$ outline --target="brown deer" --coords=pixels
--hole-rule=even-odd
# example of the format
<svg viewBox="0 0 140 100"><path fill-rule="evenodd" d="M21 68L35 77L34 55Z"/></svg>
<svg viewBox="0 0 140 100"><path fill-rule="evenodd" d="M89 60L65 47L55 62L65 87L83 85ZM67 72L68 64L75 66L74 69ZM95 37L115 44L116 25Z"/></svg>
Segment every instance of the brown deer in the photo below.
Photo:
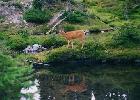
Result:
<svg viewBox="0 0 140 100"><path fill-rule="evenodd" d="M81 30L77 30L73 31L65 32L62 30L60 30L59 33L60 34L64 37L65 37L66 41L67 39L68 44L67 45L67 49L70 45L70 42L73 49L73 44L72 40L77 39L79 39L82 45L81 48L83 48L84 44L85 36L88 31L86 30L87 31Z"/></svg>

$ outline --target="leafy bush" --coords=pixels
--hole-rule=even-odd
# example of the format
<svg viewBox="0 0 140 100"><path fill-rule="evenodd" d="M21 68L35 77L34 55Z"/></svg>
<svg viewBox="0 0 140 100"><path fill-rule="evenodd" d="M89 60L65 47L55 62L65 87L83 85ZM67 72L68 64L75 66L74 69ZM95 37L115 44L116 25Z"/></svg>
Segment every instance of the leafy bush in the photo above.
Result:
<svg viewBox="0 0 140 100"><path fill-rule="evenodd" d="M18 50L22 50L28 45L27 40L17 35L16 37L10 37L7 42L7 45L11 48L9 49L20 51Z"/></svg>
<svg viewBox="0 0 140 100"><path fill-rule="evenodd" d="M62 46L66 44L66 41L62 38L59 36L53 35L49 35L51 36L48 36L44 42L42 44L43 46L49 48L54 47L54 48Z"/></svg>
<svg viewBox="0 0 140 100"><path fill-rule="evenodd" d="M33 35L30 35L27 41L29 43L27 44L33 45L34 44L38 44L42 45L45 40L46 40L46 36L42 36L36 35L37 36Z"/></svg>
<svg viewBox="0 0 140 100"><path fill-rule="evenodd" d="M64 38L61 37L56 35L42 36L37 36L33 35L35 36L30 35L27 37L20 35L14 35L16 36L11 36L9 37L7 43L6 41L7 46L9 46L11 50L14 50L19 51L25 49L28 45L39 44L47 48L49 48L54 47L54 48L62 46L66 44L67 44L67 43ZM6 37L2 37L2 39L4 38Z"/></svg>
<svg viewBox="0 0 140 100"><path fill-rule="evenodd" d="M72 31L75 30L75 27L72 25L66 25L65 24L64 29L66 32L68 31Z"/></svg>
<svg viewBox="0 0 140 100"><path fill-rule="evenodd" d="M19 30L18 33L21 37L26 38L30 37L29 36L29 34L27 30Z"/></svg>
<svg viewBox="0 0 140 100"><path fill-rule="evenodd" d="M0 40L4 40L6 37L6 33L2 32L0 32Z"/></svg>
<svg viewBox="0 0 140 100"><path fill-rule="evenodd" d="M91 6L96 6L97 4L97 2L92 0L83 0L83 3Z"/></svg>
<svg viewBox="0 0 140 100"><path fill-rule="evenodd" d="M104 47L98 43L96 42L91 41L87 43L86 43L83 49L76 49L75 47L75 49L63 47L52 50L46 57L46 61L49 62L60 62L71 61L81 59L101 59L104 55L105 57Z"/></svg>
<svg viewBox="0 0 140 100"><path fill-rule="evenodd" d="M49 62L63 62L69 60L73 58L78 58L76 57L77 55L77 51L73 49L68 49L64 47L60 48L58 48L51 51L51 53L47 56L46 61Z"/></svg>
<svg viewBox="0 0 140 100"><path fill-rule="evenodd" d="M82 49L86 57L89 58L91 57L92 58L98 59L99 58L100 60L101 56L104 56L105 52L104 53L105 48L97 41L88 41L85 45L83 49ZM83 53L82 52L82 54L83 54Z"/></svg>
<svg viewBox="0 0 140 100"><path fill-rule="evenodd" d="M42 10L32 8L28 10L27 10L24 15L24 19L28 22L39 23L44 23L46 22L50 19L51 15L51 14L48 10L47 12Z"/></svg>
<svg viewBox="0 0 140 100"><path fill-rule="evenodd" d="M45 34L49 29L46 24L44 25L40 25L33 28L31 33L36 35L39 34L37 35L44 34Z"/></svg>
<svg viewBox="0 0 140 100"><path fill-rule="evenodd" d="M5 55L1 53L0 54L0 81L1 79L0 84L0 96L1 100L10 100L12 99L17 100L19 96L20 90L23 86L23 84L24 78L25 78L29 79L26 77L22 78L24 77L22 76L25 76L25 72L27 76L28 75L30 74L28 73L31 73L32 70L30 68L30 72L29 69L29 67L19 67L17 66L17 62L14 62L16 61L12 59L12 57ZM24 84L27 83L29 82L24 82Z"/></svg>
<svg viewBox="0 0 140 100"><path fill-rule="evenodd" d="M139 44L140 42L140 35L137 28L133 26L129 25L124 25L126 26L122 26L118 33L113 35L112 39L113 41L113 45L117 46L121 45L126 46L128 46L133 43L134 44Z"/></svg>
<svg viewBox="0 0 140 100"><path fill-rule="evenodd" d="M73 11L75 12L70 12L66 13L67 16L66 21L70 23L81 23L85 22L86 16L85 14L78 11Z"/></svg>

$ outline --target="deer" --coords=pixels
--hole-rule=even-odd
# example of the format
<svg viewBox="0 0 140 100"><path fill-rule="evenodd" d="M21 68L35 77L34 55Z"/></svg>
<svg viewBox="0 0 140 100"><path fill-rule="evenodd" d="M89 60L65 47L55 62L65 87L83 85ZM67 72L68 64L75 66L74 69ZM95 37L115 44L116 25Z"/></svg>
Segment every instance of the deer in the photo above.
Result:
<svg viewBox="0 0 140 100"><path fill-rule="evenodd" d="M78 30L72 31L64 32L64 30L59 30L59 34L60 34L66 39L68 44L67 43L67 48L69 48L71 42L71 46L73 49L73 40L77 39L80 40L81 44L82 44L81 49L83 48L86 34L87 33L90 31L86 30Z"/></svg>

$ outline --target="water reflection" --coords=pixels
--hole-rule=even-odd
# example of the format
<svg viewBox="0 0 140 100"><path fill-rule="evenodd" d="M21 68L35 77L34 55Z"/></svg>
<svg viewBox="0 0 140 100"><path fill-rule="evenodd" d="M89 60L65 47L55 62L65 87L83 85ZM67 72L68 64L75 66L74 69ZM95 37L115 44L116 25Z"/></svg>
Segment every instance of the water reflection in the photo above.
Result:
<svg viewBox="0 0 140 100"><path fill-rule="evenodd" d="M91 93L91 100L95 100L95 97L93 91Z"/></svg>
<svg viewBox="0 0 140 100"><path fill-rule="evenodd" d="M120 68L109 68L102 70L98 69L90 70L89 72L81 73L71 73L67 74L59 73L53 74L41 73L41 70L39 70L40 73L35 76L36 78L34 82L35 84L27 89L22 89L21 92L23 95L21 100L30 100L29 97L31 95L28 95L28 99L26 95L24 94L32 94L33 98L33 100L131 100L129 91L130 87L128 86L134 87L135 85L134 83L130 83L130 77L132 78L132 82L135 77L136 82L135 80L136 85L139 79L136 75L139 75L139 69L136 68L134 69L124 67L126 68ZM136 99L134 100L138 100L140 99ZM126 88L123 87L127 86L126 87Z"/></svg>
<svg viewBox="0 0 140 100"><path fill-rule="evenodd" d="M39 88L39 84L40 85L38 80L36 78L35 81L34 80L33 85L27 88L22 88L21 91L20 91L22 96L21 96L20 100L32 100L30 99L36 100L40 100L40 92L38 86Z"/></svg>
<svg viewBox="0 0 140 100"><path fill-rule="evenodd" d="M29 94L31 94L33 99L34 100L127 100L127 93L120 89L112 89L114 90L109 89L105 91L106 90L101 90L105 88L103 88L100 90L98 90L98 83L93 84L94 85L96 86L94 92L93 91L93 87L89 87L93 85L91 84L93 83L87 83L89 82L84 79L86 78L81 78L81 76L71 75L70 76L66 75L56 76L55 77L51 75L42 75L37 78L39 79L35 79L34 83L36 83L28 88L22 88L21 93L24 94L20 100L30 100ZM28 98L27 96L23 96L26 94L28 94ZM106 92L101 92L104 91ZM102 87L101 85L100 87Z"/></svg>

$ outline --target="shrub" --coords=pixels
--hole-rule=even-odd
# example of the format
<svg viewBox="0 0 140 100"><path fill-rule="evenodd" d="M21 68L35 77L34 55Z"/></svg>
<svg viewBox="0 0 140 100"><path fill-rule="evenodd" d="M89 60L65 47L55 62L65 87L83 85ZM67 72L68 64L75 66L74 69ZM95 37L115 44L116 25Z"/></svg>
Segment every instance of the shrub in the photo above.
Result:
<svg viewBox="0 0 140 100"><path fill-rule="evenodd" d="M68 31L72 31L75 30L75 27L72 25L66 25L65 24L64 29L66 32Z"/></svg>
<svg viewBox="0 0 140 100"><path fill-rule="evenodd" d="M24 19L28 22L37 23L43 23L47 22L50 18L51 17L51 13L49 11L45 12L47 11L43 11L38 9L30 8L32 9L27 10L24 15Z"/></svg>
<svg viewBox="0 0 140 100"><path fill-rule="evenodd" d="M83 49L81 51L81 55L84 55L84 57L94 59L101 59L103 55L104 57L105 55L104 49L105 51L105 49L99 42L95 41L88 41L85 45Z"/></svg>
<svg viewBox="0 0 140 100"><path fill-rule="evenodd" d="M0 40L4 40L7 36L6 37L6 33L2 32L0 32Z"/></svg>
<svg viewBox="0 0 140 100"><path fill-rule="evenodd" d="M40 25L33 28L31 33L36 35L36 34L40 35L41 34L45 34L49 29L46 24L44 25Z"/></svg>
<svg viewBox="0 0 140 100"><path fill-rule="evenodd" d="M10 100L12 99L17 100L20 94L20 92L19 92L22 87L26 84L28 83L29 85L28 81L24 82L24 83L23 85L23 81L25 81L25 79L30 79L27 77L30 73L31 74L32 69L29 67L18 67L17 62L14 62L16 61L12 59L12 57L2 54L0 50L0 81L1 79L0 84L0 96L1 100ZM26 73L26 77L25 75Z"/></svg>
<svg viewBox="0 0 140 100"><path fill-rule="evenodd" d="M7 42L7 44L10 48L10 49L19 51L22 50L28 45L27 40L19 36L15 36L17 37L10 37Z"/></svg>
<svg viewBox="0 0 140 100"><path fill-rule="evenodd" d="M49 35L51 36L48 36L46 40L42 43L43 46L49 48L54 47L54 48L62 46L66 44L66 41L62 38L59 36L53 35Z"/></svg>
<svg viewBox="0 0 140 100"><path fill-rule="evenodd" d="M129 25L124 25L126 26L122 26L118 33L113 35L112 39L113 41L113 45L117 46L121 45L125 46L129 46L131 44L139 44L140 42L140 34L138 33L138 29L136 27Z"/></svg>
<svg viewBox="0 0 140 100"><path fill-rule="evenodd" d="M81 23L85 22L86 16L85 14L78 11L73 11L75 12L70 12L66 13L67 16L66 21L70 23Z"/></svg>
<svg viewBox="0 0 140 100"><path fill-rule="evenodd" d="M40 36L36 35L38 36L32 35L30 37L29 35L28 41L27 39L28 44L32 45L35 44L41 44L42 46L42 44L46 39L46 37L44 36Z"/></svg>
<svg viewBox="0 0 140 100"><path fill-rule="evenodd" d="M52 50L47 56L46 59L47 62L59 62L72 61L80 59L102 59L103 56L105 56L105 54L103 46L102 47L99 43L91 41L87 43L86 43L84 48L83 49L79 49L73 48L75 49L63 47Z"/></svg>
<svg viewBox="0 0 140 100"><path fill-rule="evenodd" d="M43 36L39 36L31 35L27 37L23 37L22 35L16 35L9 37L9 38L6 44L9 46L11 50L14 50L19 51L25 49L28 45L39 44L41 45L45 43L44 42L46 39L47 38Z"/></svg>
<svg viewBox="0 0 140 100"><path fill-rule="evenodd" d="M78 58L76 57L77 53L76 50L72 49L68 49L64 47L60 48L58 48L51 51L47 57L46 60L48 62L63 62L69 60L73 58Z"/></svg>
<svg viewBox="0 0 140 100"><path fill-rule="evenodd" d="M28 38L29 36L29 34L27 30L19 30L18 33L22 38Z"/></svg>

